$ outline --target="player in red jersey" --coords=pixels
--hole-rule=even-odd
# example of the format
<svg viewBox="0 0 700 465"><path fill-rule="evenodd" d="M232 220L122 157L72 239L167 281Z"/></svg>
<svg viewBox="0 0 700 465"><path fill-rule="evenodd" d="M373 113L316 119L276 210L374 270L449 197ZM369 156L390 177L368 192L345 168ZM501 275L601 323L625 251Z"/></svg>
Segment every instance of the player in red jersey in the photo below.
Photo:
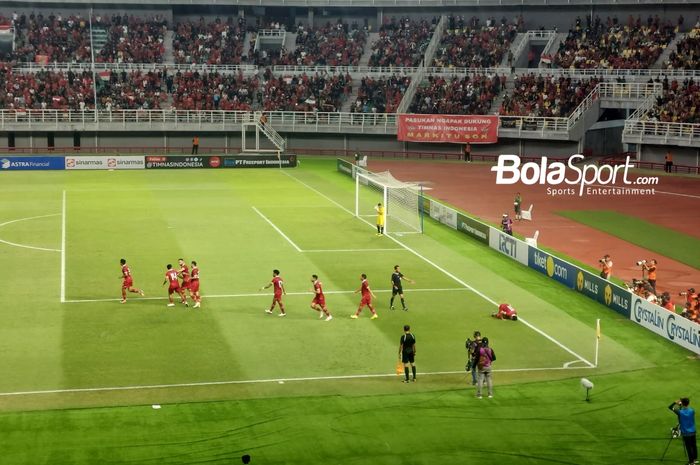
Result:
<svg viewBox="0 0 700 465"><path fill-rule="evenodd" d="M186 291L189 291L190 297L193 301L192 294L190 289L190 285L191 277L189 269L186 263L183 258L178 259L178 263L180 267L178 271L178 274L182 280L180 286L183 291L184 296Z"/></svg>
<svg viewBox="0 0 700 465"><path fill-rule="evenodd" d="M357 319L365 305L370 309L372 315L371 319L379 318L371 302L373 297L376 298L376 297L371 290L368 283L366 274L361 274L361 286L354 293L361 293L362 298L358 308L355 314L351 315L351 318Z"/></svg>
<svg viewBox="0 0 700 465"><path fill-rule="evenodd" d="M196 261L191 261L191 268L190 272L191 276L189 288L190 294L195 303L193 307L196 308L200 308L201 304L201 298L199 292L199 269Z"/></svg>
<svg viewBox="0 0 700 465"><path fill-rule="evenodd" d="M145 295L143 291L133 286L133 278L131 274L129 266L126 264L126 260L122 258L120 261L121 267L122 276L119 277L123 279L122 288L122 298L121 302L122 304L126 303L126 291L139 294L143 297Z"/></svg>
<svg viewBox="0 0 700 465"><path fill-rule="evenodd" d="M333 318L326 306L325 301L325 297L323 292L322 285L316 274L313 274L311 281L313 285L314 298L311 303L311 308L319 312L319 318L323 318L325 313L326 318L326 322L332 320Z"/></svg>
<svg viewBox="0 0 700 465"><path fill-rule="evenodd" d="M269 309L265 310L267 314L272 314L274 308L276 304L278 304L281 312L279 315L281 317L286 316L284 305L282 301L282 295L286 293L283 280L279 275L280 271L276 269L273 272L273 277L271 281L265 286L260 289L264 290L272 286L273 286L274 293L273 298L271 305Z"/></svg>
<svg viewBox="0 0 700 465"><path fill-rule="evenodd" d="M493 317L500 319L508 319L513 321L517 321L518 317L517 316L517 312L511 305L504 303L499 306L498 312L492 314Z"/></svg>
<svg viewBox="0 0 700 465"><path fill-rule="evenodd" d="M168 264L166 267L165 279L163 285L169 282L169 287L168 294L169 302L166 306L170 307L174 306L172 294L176 292L180 295L181 299L181 303L185 304L185 306L188 306L185 295L184 296L184 291L180 286L178 279L178 272L174 270L171 264Z"/></svg>

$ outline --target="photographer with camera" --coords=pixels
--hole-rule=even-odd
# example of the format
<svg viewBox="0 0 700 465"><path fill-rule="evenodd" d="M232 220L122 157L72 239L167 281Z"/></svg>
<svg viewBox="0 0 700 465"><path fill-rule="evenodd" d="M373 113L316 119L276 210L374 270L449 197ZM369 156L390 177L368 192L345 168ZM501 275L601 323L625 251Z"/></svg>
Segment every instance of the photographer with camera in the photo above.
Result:
<svg viewBox="0 0 700 465"><path fill-rule="evenodd" d="M696 437L695 410L689 406L690 402L688 398L683 398L673 402L668 408L677 415L679 423L680 431L684 444L688 460L688 465L694 465L698 463L698 458Z"/></svg>
<svg viewBox="0 0 700 465"><path fill-rule="evenodd" d="M467 338L465 345L468 352L468 360L465 368L467 372L471 371L472 377L472 385L476 385L477 381L478 350L481 344L481 335L479 331L474 331L473 336L474 340Z"/></svg>
<svg viewBox="0 0 700 465"><path fill-rule="evenodd" d="M654 293L656 293L656 283L657 277L656 273L657 269L657 261L654 259L648 260L643 260L636 262L637 266L641 266L643 275L644 278L644 273L646 270L647 274L646 279L651 286Z"/></svg>
<svg viewBox="0 0 700 465"><path fill-rule="evenodd" d="M484 337L481 342L478 352L478 357L477 368L478 372L477 379L477 387L476 398L481 399L482 397L481 393L484 382L486 382L489 398L493 397L492 367L492 363L496 360L495 352L489 346L489 341L487 337Z"/></svg>
<svg viewBox="0 0 700 465"><path fill-rule="evenodd" d="M669 292L665 292L661 294L661 299L659 305L668 310L674 313L676 313L675 306L672 300L672 298Z"/></svg>
<svg viewBox="0 0 700 465"><path fill-rule="evenodd" d="M685 307L681 314L684 317L693 321L698 321L698 315L700 312L700 300L694 288L689 288L687 291L679 293L679 296L686 296L686 302Z"/></svg>
<svg viewBox="0 0 700 465"><path fill-rule="evenodd" d="M613 263L609 254L604 254L603 258L599 259L599 263L601 267L600 277L607 280L609 279L611 274Z"/></svg>

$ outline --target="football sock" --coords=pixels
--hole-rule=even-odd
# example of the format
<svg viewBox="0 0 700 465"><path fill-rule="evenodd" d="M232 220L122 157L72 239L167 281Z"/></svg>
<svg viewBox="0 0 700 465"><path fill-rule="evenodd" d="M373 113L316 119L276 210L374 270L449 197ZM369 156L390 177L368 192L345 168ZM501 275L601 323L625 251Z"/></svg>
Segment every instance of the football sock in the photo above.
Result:
<svg viewBox="0 0 700 465"><path fill-rule="evenodd" d="M409 368L407 367L404 368L406 382L407 381L409 380Z"/></svg>
<svg viewBox="0 0 700 465"><path fill-rule="evenodd" d="M416 367L414 366L412 366L412 369L413 379L416 379ZM408 369L405 370L408 371Z"/></svg>
<svg viewBox="0 0 700 465"><path fill-rule="evenodd" d="M381 229L380 226L377 226L377 232L380 233L381 233Z"/></svg>
<svg viewBox="0 0 700 465"><path fill-rule="evenodd" d="M394 296L392 296L390 300L390 306L393 306L394 298Z"/></svg>
<svg viewBox="0 0 700 465"><path fill-rule="evenodd" d="M405 301L402 297L401 299L402 307L405 308L406 308Z"/></svg>

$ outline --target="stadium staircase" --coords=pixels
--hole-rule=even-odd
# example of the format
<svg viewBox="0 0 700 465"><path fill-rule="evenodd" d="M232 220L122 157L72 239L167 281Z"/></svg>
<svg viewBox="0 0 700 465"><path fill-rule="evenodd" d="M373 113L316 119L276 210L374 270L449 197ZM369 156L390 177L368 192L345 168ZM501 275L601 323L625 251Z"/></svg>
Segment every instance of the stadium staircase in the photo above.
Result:
<svg viewBox="0 0 700 465"><path fill-rule="evenodd" d="M549 55L553 57L557 52L561 43L566 39L568 33L557 32L547 44L543 50L541 55ZM540 59L539 68L550 68L551 66L549 64L543 63Z"/></svg>
<svg viewBox="0 0 700 465"><path fill-rule="evenodd" d="M286 148L286 141L277 131L273 129L269 123L264 125L260 123L260 118L256 116L256 120L255 122L256 126L268 139L278 150L281 153L285 152Z"/></svg>
<svg viewBox="0 0 700 465"><path fill-rule="evenodd" d="M352 106L356 101L359 94L360 86L360 82L354 82L351 93L343 103L342 103L340 111L343 112L350 112Z"/></svg>
<svg viewBox="0 0 700 465"><path fill-rule="evenodd" d="M174 32L169 29L165 32L164 39L164 48L163 63L174 63L175 61L173 50L173 44Z"/></svg>
<svg viewBox="0 0 700 465"><path fill-rule="evenodd" d="M513 56L513 63L515 64L523 50L527 44L528 40L528 33L517 33L516 37L510 45L509 49L504 55L500 64L501 67L508 67L508 59L509 51Z"/></svg>
<svg viewBox="0 0 700 465"><path fill-rule="evenodd" d="M368 39L366 44L362 55L359 61L359 66L369 66L369 62L372 55L372 49L371 45L379 40L379 32L373 32L368 34Z"/></svg>
<svg viewBox="0 0 700 465"><path fill-rule="evenodd" d="M659 57L651 67L651 68L658 69L664 68L664 63L668 60L671 53L677 50L677 44L681 41L686 37L686 33L678 33L675 37L666 47L662 53Z"/></svg>
<svg viewBox="0 0 700 465"><path fill-rule="evenodd" d="M510 93L514 90L514 77L516 77L512 75L507 76L506 85L502 87L501 91L494 99L492 103L491 110L490 114L498 114L501 105L506 95Z"/></svg>
<svg viewBox="0 0 700 465"><path fill-rule="evenodd" d="M107 43L108 35L107 31L103 28L99 27L92 27L92 45L94 49L95 56L99 55L102 49L105 45Z"/></svg>
<svg viewBox="0 0 700 465"><path fill-rule="evenodd" d="M289 52L294 51L296 48L296 43L297 33L293 32L287 32L285 36L284 42L283 45L284 49L288 51Z"/></svg>

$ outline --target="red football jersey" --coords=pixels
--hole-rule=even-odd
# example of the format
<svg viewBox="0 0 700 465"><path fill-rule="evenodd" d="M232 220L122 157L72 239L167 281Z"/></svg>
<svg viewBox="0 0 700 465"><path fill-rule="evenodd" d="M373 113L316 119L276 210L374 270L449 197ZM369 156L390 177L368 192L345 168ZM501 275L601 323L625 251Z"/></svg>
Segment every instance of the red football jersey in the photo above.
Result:
<svg viewBox="0 0 700 465"><path fill-rule="evenodd" d="M324 297L322 286L322 283L318 280L314 282L314 290L317 296L320 297Z"/></svg>
<svg viewBox="0 0 700 465"><path fill-rule="evenodd" d="M122 266L122 271L124 279L125 278L127 278L131 276L129 267L126 264Z"/></svg>
<svg viewBox="0 0 700 465"><path fill-rule="evenodd" d="M508 304L501 304L499 307L499 313L505 315L505 316L510 318L511 317L517 313L515 309Z"/></svg>
<svg viewBox="0 0 700 465"><path fill-rule="evenodd" d="M283 281L281 277L277 276L275 276L271 281L273 285L274 293L277 294L281 294L282 292Z"/></svg>
<svg viewBox="0 0 700 465"><path fill-rule="evenodd" d="M191 270L191 279L194 280L198 280L199 278L199 268L196 266L194 266Z"/></svg>
<svg viewBox="0 0 700 465"><path fill-rule="evenodd" d="M186 265L182 265L181 269L179 271L182 277L183 283L188 283L190 280L190 276L189 269Z"/></svg>
<svg viewBox="0 0 700 465"><path fill-rule="evenodd" d="M166 272L165 275L170 284L170 286L175 286L179 284L178 281L178 274L176 270L172 269Z"/></svg>
<svg viewBox="0 0 700 465"><path fill-rule="evenodd" d="M362 279L361 289L361 293L363 297L368 296L370 296L369 288L369 284L367 280L365 278L363 281Z"/></svg>

